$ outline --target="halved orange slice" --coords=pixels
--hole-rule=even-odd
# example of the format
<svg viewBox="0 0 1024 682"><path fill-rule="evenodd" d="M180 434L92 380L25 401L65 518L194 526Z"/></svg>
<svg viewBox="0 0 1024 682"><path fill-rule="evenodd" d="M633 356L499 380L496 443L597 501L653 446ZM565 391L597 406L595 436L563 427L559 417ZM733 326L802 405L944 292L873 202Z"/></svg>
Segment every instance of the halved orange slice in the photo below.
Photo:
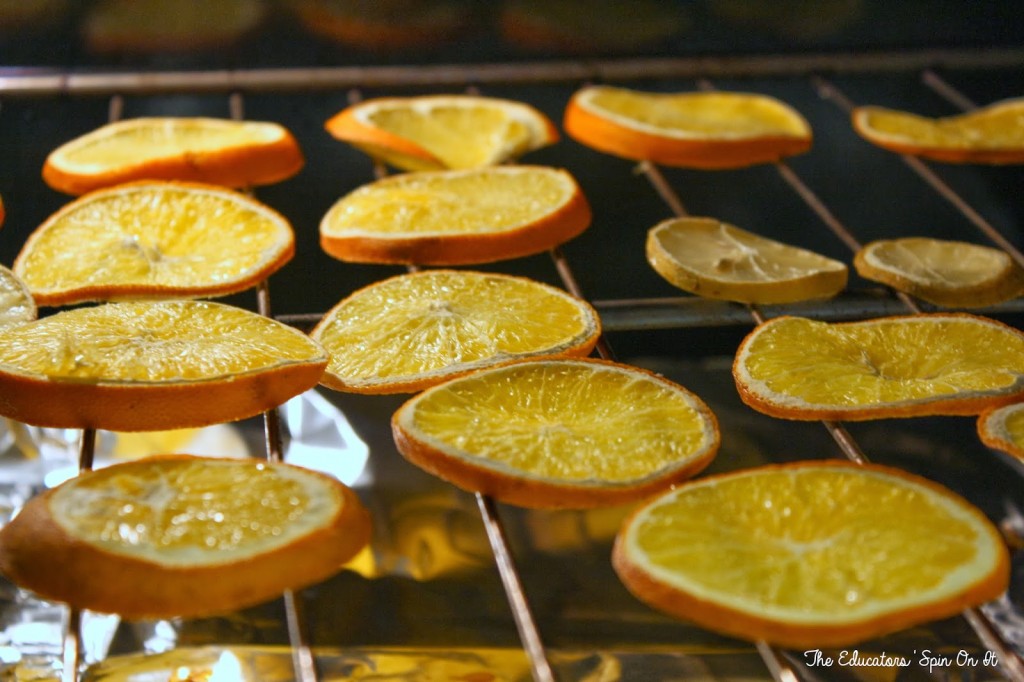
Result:
<svg viewBox="0 0 1024 682"><path fill-rule="evenodd" d="M542 508L583 508L608 506L635 501L693 475L707 466L717 453L720 437L714 413L696 396L677 384L639 368L592 359L532 360L478 371L425 390L405 403L391 419L398 451L417 466L467 491L484 493L509 504Z"/></svg>
<svg viewBox="0 0 1024 682"><path fill-rule="evenodd" d="M979 417L977 424L977 431L982 442L990 448L1004 452L1024 462L1024 401L986 410Z"/></svg>
<svg viewBox="0 0 1024 682"><path fill-rule="evenodd" d="M735 356L733 375L742 401L759 411L781 418L809 420L859 420L932 415L975 415L989 407L1010 403L1024 397L1024 333L998 321L964 313L934 313L837 323L828 323L797 317L780 317L761 324L743 340Z"/></svg>
<svg viewBox="0 0 1024 682"><path fill-rule="evenodd" d="M331 135L362 150L373 157L402 170L431 170L472 168L499 164L517 159L525 153L554 143L558 138L557 130L544 114L528 104L497 98L468 95L427 95L419 96L369 99L346 108L328 120L324 126Z"/></svg>
<svg viewBox="0 0 1024 682"><path fill-rule="evenodd" d="M652 162L665 165L703 169L728 169L770 162L808 151L812 143L812 131L805 119L790 106L774 98L758 94L717 92L665 93L644 92L609 86L587 86L576 92L566 107L563 124L567 134L581 143L597 150L627 159Z"/></svg>
<svg viewBox="0 0 1024 682"><path fill-rule="evenodd" d="M337 390L365 393L415 392L478 369L528 358L588 355L595 345L601 329L597 314L588 304L556 288L521 277L463 271L432 270L386 279L353 293L328 312L310 335L328 350L331 360L321 383Z"/></svg>
<svg viewBox="0 0 1024 682"><path fill-rule="evenodd" d="M75 195L134 180L174 180L202 182L236 188L275 183L295 175L304 166L304 158L293 135L278 123L195 117L142 117L110 123L60 146L46 158L42 172L44 181L56 190Z"/></svg>
<svg viewBox="0 0 1024 682"><path fill-rule="evenodd" d="M370 517L352 490L325 474L291 465L252 460L163 455L132 461L82 474L30 500L13 521L0 530L0 571L20 586L75 607L119 614L129 619L209 615L236 610L278 597L286 590L304 587L332 576L370 540Z"/></svg>
<svg viewBox="0 0 1024 682"><path fill-rule="evenodd" d="M999 596L1009 584L1009 555L999 533L979 509L940 485L902 471L876 465L861 466L843 462L802 462L744 470L685 483L645 504L629 518L618 535L613 552L613 565L629 591L649 605L722 634L799 649L848 646L915 625L951 616Z"/></svg>
<svg viewBox="0 0 1024 682"><path fill-rule="evenodd" d="M249 196L220 187L200 184L139 181L92 192L62 207L31 234L15 261L13 271L26 282L38 304L55 306L94 300L143 299L220 296L251 288L285 265L294 256L294 236L290 223L279 213Z"/></svg>
<svg viewBox="0 0 1024 682"><path fill-rule="evenodd" d="M63 311L38 320L0 330L0 415L33 425L63 428L98 428L115 431L144 431L202 426L250 417L277 406L317 385L329 358L320 345L301 332L269 318L229 305L197 301L112 303Z"/></svg>
<svg viewBox="0 0 1024 682"><path fill-rule="evenodd" d="M943 162L993 164L1014 164L1024 162L1024 97L997 102L971 112L945 117L931 118L904 111L874 106L856 107L852 114L852 126L865 139L878 146L891 151Z"/></svg>
<svg viewBox="0 0 1024 682"><path fill-rule="evenodd" d="M664 221L649 231L646 246L647 258L654 270L676 287L704 297L756 304L780 304L832 297L844 289L848 278L848 267L844 264L811 251L772 240L711 218L687 217Z"/></svg>
<svg viewBox="0 0 1024 682"><path fill-rule="evenodd" d="M333 204L320 224L321 246L331 256L351 262L439 265L475 264L525 256L548 250L580 234L591 224L590 206L574 178L565 171L541 166L509 166L450 171L428 171L395 175L358 188Z"/></svg>

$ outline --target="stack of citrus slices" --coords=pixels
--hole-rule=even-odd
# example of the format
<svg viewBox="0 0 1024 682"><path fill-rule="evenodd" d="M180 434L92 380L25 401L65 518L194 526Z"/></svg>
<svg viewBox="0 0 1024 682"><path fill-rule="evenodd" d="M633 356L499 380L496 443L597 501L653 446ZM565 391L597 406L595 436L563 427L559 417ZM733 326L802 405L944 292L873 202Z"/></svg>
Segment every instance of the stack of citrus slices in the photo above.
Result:
<svg viewBox="0 0 1024 682"><path fill-rule="evenodd" d="M864 138L875 145L894 152L913 155L937 161L955 163L1013 164L1024 163L1024 98L1018 98L998 102L971 112L942 118L931 118L904 111L872 106L857 107L852 114L853 127Z"/></svg>
<svg viewBox="0 0 1024 682"><path fill-rule="evenodd" d="M805 119L788 105L773 98L756 94L717 92L680 93L651 93L607 86L588 86L575 93L567 105L564 116L564 128L571 137L594 149L627 159L698 169L719 169L736 168L775 161L810 150L813 134Z"/></svg>
<svg viewBox="0 0 1024 682"><path fill-rule="evenodd" d="M426 170L461 169L495 165L515 160L528 152L554 143L558 138L557 130L545 115L530 105L504 99L467 95L431 95L400 98L382 98L367 100L345 108L327 121L325 127L332 136L365 152L374 158L402 170Z"/></svg>

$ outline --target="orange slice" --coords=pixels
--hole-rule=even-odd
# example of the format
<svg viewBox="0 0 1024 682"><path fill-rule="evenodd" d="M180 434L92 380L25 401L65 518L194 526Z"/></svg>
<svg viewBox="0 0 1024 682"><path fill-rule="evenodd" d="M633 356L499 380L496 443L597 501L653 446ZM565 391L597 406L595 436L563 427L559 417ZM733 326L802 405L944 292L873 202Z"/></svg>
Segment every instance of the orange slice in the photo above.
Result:
<svg viewBox="0 0 1024 682"><path fill-rule="evenodd" d="M601 329L596 313L588 304L558 289L525 278L463 271L434 270L395 277L357 291L334 307L310 334L326 348L332 358L321 383L337 390L365 393L414 392L477 369L527 358L587 355L594 347Z"/></svg>
<svg viewBox="0 0 1024 682"><path fill-rule="evenodd" d="M512 166L463 170L410 173L388 177L355 190L334 204L323 218L320 228L322 249L334 257L350 262L437 265L473 264L514 258L546 251L580 234L590 225L591 209L575 179L565 171L539 166Z"/></svg>
<svg viewBox="0 0 1024 682"><path fill-rule="evenodd" d="M723 634L799 649L847 646L922 623L948 617L999 596L1009 584L1009 557L1000 535L980 510L940 485L895 469L830 462L801 462L746 470L684 484L641 507L624 524L613 549L613 565L628 589L649 605Z"/></svg>
<svg viewBox="0 0 1024 682"><path fill-rule="evenodd" d="M61 145L45 159L42 174L47 184L56 190L75 195L133 180L152 179L202 182L237 188L275 183L295 175L303 166L304 158L296 140L287 129L276 123L207 118L142 117L110 123Z"/></svg>
<svg viewBox="0 0 1024 682"><path fill-rule="evenodd" d="M882 283L936 305L956 307L982 307L992 305L1017 297L1024 289L1024 272L1007 253L1001 250L965 242L940 240L926 237L911 237L889 240L879 240L865 245L855 256L854 265L860 275L867 279Z"/></svg>
<svg viewBox="0 0 1024 682"><path fill-rule="evenodd" d="M778 304L832 297L844 289L848 278L848 268L843 263L806 250L763 237L711 218L678 218L662 222L649 231L646 246L647 258L654 270L676 287L704 297L756 304Z"/></svg>
<svg viewBox="0 0 1024 682"><path fill-rule="evenodd" d="M1014 402L1024 394L1024 333L997 321L963 313L935 313L838 323L827 323L796 317L781 317L762 323L742 341L734 360L733 375L743 402L760 411L776 417L809 420L859 420L932 415L974 415L989 407Z"/></svg>
<svg viewBox="0 0 1024 682"><path fill-rule="evenodd" d="M543 508L582 508L607 506L635 501L691 476L706 467L716 454L720 439L716 418L701 400L681 386L639 368L595 360L567 359L524 362L482 370L429 389L406 402L392 418L395 441L400 452L415 465L467 491L484 493L509 504Z"/></svg>
<svg viewBox="0 0 1024 682"><path fill-rule="evenodd" d="M569 101L564 114L564 128L569 136L596 150L628 159L674 166L702 169L728 169L770 162L808 151L812 143L812 132L806 120L788 105L774 98L755 94L722 92L652 93L607 86L588 86L576 92Z"/></svg>
<svg viewBox="0 0 1024 682"><path fill-rule="evenodd" d="M433 95L402 98L382 98L367 100L346 108L328 120L324 126L331 135L362 150L373 157L402 170L462 169L494 165L514 160L528 152L554 143L558 138L557 130L545 115L530 105L504 99L467 95Z"/></svg>
<svg viewBox="0 0 1024 682"><path fill-rule="evenodd" d="M987 410L980 415L977 424L977 428L980 438L984 444L991 448L1008 454L1024 462L1024 403L1014 403L1012 404Z"/></svg>
<svg viewBox="0 0 1024 682"><path fill-rule="evenodd" d="M33 425L63 428L98 428L115 431L148 431L201 426L250 417L281 404L316 385L328 362L322 347L300 331L257 314L223 304L193 301L115 303L69 310L0 331L0 415Z"/></svg>
<svg viewBox="0 0 1024 682"><path fill-rule="evenodd" d="M1024 97L997 102L971 112L947 117L930 118L903 111L873 106L856 107L852 115L852 123L855 130L868 141L887 150L942 162L961 163L1012 164L1024 162Z"/></svg>
<svg viewBox="0 0 1024 682"><path fill-rule="evenodd" d="M333 575L369 541L370 517L352 490L323 474L295 466L264 461L165 455L132 461L83 474L30 500L14 520L0 531L0 571L14 582L41 595L80 608L119 614L129 619L216 614L258 604L281 595L283 591L311 585Z"/></svg>
<svg viewBox="0 0 1024 682"><path fill-rule="evenodd" d="M37 318L37 306L25 283L6 267L0 265L0 328L23 323Z"/></svg>
<svg viewBox="0 0 1024 682"><path fill-rule="evenodd" d="M394 50L431 47L449 41L469 25L472 16L469 6L460 0L431 0L427 2L411 2L407 0L378 0L368 3L357 0L292 0L289 4L305 28L311 33L351 47L369 50Z"/></svg>
<svg viewBox="0 0 1024 682"><path fill-rule="evenodd" d="M208 185L140 181L93 192L65 205L32 233L14 263L14 272L26 282L38 304L52 306L95 300L220 296L251 288L287 263L294 255L294 235L288 220L262 203L234 191Z"/></svg>

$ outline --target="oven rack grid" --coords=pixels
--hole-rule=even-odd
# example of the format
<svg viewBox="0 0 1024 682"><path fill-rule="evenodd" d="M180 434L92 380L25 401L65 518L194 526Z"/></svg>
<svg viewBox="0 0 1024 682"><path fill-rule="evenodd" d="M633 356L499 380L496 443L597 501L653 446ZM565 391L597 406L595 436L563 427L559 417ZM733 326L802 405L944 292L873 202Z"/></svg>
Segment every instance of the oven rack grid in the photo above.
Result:
<svg viewBox="0 0 1024 682"><path fill-rule="evenodd" d="M90 96L109 97L109 121L121 119L126 96L143 94L212 93L227 95L232 119L244 118L244 93L312 91L328 88L348 89L350 102L359 100L362 88L456 87L478 94L485 85L536 83L579 83L666 78L692 78L699 89L714 90L712 77L797 76L809 79L819 96L849 114L856 104L823 73L914 72L924 85L963 112L978 106L939 75L941 67L978 68L1018 67L1024 60L1024 49L1002 48L983 50L922 50L914 52L616 60L394 67L322 67L211 71L99 73L0 68L0 97ZM760 323L775 315L774 306L739 305L690 297L590 301L600 313L605 330L634 330ZM555 681L554 675L495 502L489 496L476 493L477 505L520 639L535 682ZM902 292L885 290L876 296L840 297L840 305L784 306L786 312L820 318L916 313L928 308ZM1024 267L1024 254L922 160L901 154L899 159L986 238ZM282 597L296 680L317 682L319 675L300 600L290 591ZM1000 673L1008 680L1024 682L1024 661L981 610L972 607L961 614L987 648L998 655ZM773 164L778 174L828 229L854 253L862 244L788 164L782 161ZM77 682L82 672L81 612L69 608L64 637L62 672L64 682ZM643 162L636 167L675 217L688 215L682 198L655 164ZM780 682L798 682L801 678L790 656L763 641L755 645L771 677ZM865 464L870 460L841 422L825 421L822 425L850 461ZM281 424L276 409L263 414L267 459L282 460ZM567 258L558 247L550 252L552 264L567 291L587 299ZM88 428L80 433L79 472L92 469L97 433ZM263 281L256 290L259 313L272 317L269 285ZM321 319L321 313L274 316L283 322L305 327ZM596 350L604 359L614 359L614 350L602 336ZM996 306L996 312L1021 312L1024 304L1019 300ZM383 176L387 169L376 163L373 174Z"/></svg>

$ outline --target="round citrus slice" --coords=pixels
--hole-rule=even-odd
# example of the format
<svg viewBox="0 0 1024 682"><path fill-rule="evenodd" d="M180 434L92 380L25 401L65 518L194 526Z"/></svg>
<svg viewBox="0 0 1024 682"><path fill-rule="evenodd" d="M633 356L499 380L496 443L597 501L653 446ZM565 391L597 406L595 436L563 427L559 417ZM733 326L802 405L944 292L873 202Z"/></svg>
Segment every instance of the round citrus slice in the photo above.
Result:
<svg viewBox="0 0 1024 682"><path fill-rule="evenodd" d="M1024 462L1024 401L1004 406L987 410L980 415L977 424L977 428L980 438L984 444L991 448L1008 454Z"/></svg>
<svg viewBox="0 0 1024 682"><path fill-rule="evenodd" d="M534 254L553 248L581 233L591 224L590 206L574 178L565 171L540 166L509 166L459 170L409 173L391 176L357 189L336 202L324 216L320 228L322 248L330 255L348 262L443 265L484 263Z"/></svg>
<svg viewBox="0 0 1024 682"><path fill-rule="evenodd" d="M164 455L119 464L80 475L30 500L13 521L0 531L0 571L17 584L44 597L86 609L119 614L129 619L211 615L254 605L278 597L286 590L308 586L332 576L369 541L371 519L353 491L329 476L300 467L266 461Z"/></svg>
<svg viewBox="0 0 1024 682"><path fill-rule="evenodd" d="M837 323L826 323L798 317L780 317L759 325L739 346L732 370L741 399L753 408L776 417L807 420L860 420L931 415L976 415L986 408L1019 400L1024 394L1024 333L995 320L963 313L934 313Z"/></svg>
<svg viewBox="0 0 1024 682"><path fill-rule="evenodd" d="M296 140L287 129L276 123L193 117L144 117L123 120L103 126L64 144L49 154L44 163L42 174L46 183L56 190L75 195L134 180L173 180L203 182L235 188L275 183L295 175L304 166L304 158Z"/></svg>
<svg viewBox="0 0 1024 682"><path fill-rule="evenodd" d="M640 507L623 525L613 548L613 565L629 591L650 606L727 635L799 649L847 646L915 625L951 616L999 596L1009 585L1009 555L998 532L978 508L933 482L894 469L837 462L803 462L756 468L686 483Z"/></svg>
<svg viewBox="0 0 1024 682"><path fill-rule="evenodd" d="M931 118L904 111L872 106L856 107L852 114L852 123L855 130L868 141L887 150L937 161L955 163L1011 164L1024 162L1024 97L997 102L971 112L947 117Z"/></svg>
<svg viewBox="0 0 1024 682"><path fill-rule="evenodd" d="M15 261L13 270L25 281L39 305L61 305L93 300L217 296L251 288L287 263L294 255L294 235L288 220L262 203L235 191L209 185L140 181L93 192L65 205L32 233Z"/></svg>
<svg viewBox="0 0 1024 682"><path fill-rule="evenodd" d="M0 265L0 328L23 323L37 318L37 308L33 298L26 285L10 269Z"/></svg>
<svg viewBox="0 0 1024 682"><path fill-rule="evenodd" d="M557 129L544 114L527 104L503 99L469 95L430 95L402 98L382 98L367 100L346 108L328 120L324 126L331 135L362 150L373 157L402 170L427 170L460 169L494 165L514 160L528 152L554 143L558 138Z"/></svg>
<svg viewBox="0 0 1024 682"><path fill-rule="evenodd" d="M428 3L410 2L406 0L378 0L370 4L359 0L292 0L289 4L302 24L309 32L347 46L368 50L396 50L433 47L452 39L468 26L472 15L469 5L461 0L435 0Z"/></svg>
<svg viewBox="0 0 1024 682"><path fill-rule="evenodd" d="M711 218L688 218L666 220L649 231L646 246L647 258L654 270L676 287L704 297L756 304L778 304L832 297L844 289L848 278L848 268L842 263L810 251L763 237Z"/></svg>
<svg viewBox="0 0 1024 682"><path fill-rule="evenodd" d="M1017 297L1024 289L1024 272L1005 251L970 243L922 237L912 237L870 242L855 255L854 265L859 274L865 278L882 283L936 305L956 307L982 307L992 305Z"/></svg>
<svg viewBox="0 0 1024 682"><path fill-rule="evenodd" d="M639 368L597 360L563 359L523 362L480 371L443 383L410 399L393 415L392 424L397 448L409 461L465 490L487 494L509 504L540 508L591 508L632 502L689 477L706 467L716 454L720 439L716 418L700 399L677 384Z"/></svg>
<svg viewBox="0 0 1024 682"><path fill-rule="evenodd" d="M195 301L113 303L64 311L41 319L0 330L0 414L28 424L62 428L99 428L114 431L147 431L209 425L254 416L316 386L328 362L323 348L300 331L255 313L223 304Z"/></svg>
<svg viewBox="0 0 1024 682"><path fill-rule="evenodd" d="M587 86L576 92L569 101L564 116L564 127L567 134L581 143L599 151L628 159L696 169L721 169L742 167L774 161L809 150L812 143L812 132L806 120L787 104L767 96L743 93L713 92L674 93L651 93L607 86Z"/></svg>
<svg viewBox="0 0 1024 682"><path fill-rule="evenodd" d="M463 271L432 270L394 277L359 290L335 306L310 334L326 348L332 358L321 383L337 390L364 393L414 392L471 371L524 358L587 355L594 347L601 329L596 312L585 302L555 288L525 278Z"/></svg>

